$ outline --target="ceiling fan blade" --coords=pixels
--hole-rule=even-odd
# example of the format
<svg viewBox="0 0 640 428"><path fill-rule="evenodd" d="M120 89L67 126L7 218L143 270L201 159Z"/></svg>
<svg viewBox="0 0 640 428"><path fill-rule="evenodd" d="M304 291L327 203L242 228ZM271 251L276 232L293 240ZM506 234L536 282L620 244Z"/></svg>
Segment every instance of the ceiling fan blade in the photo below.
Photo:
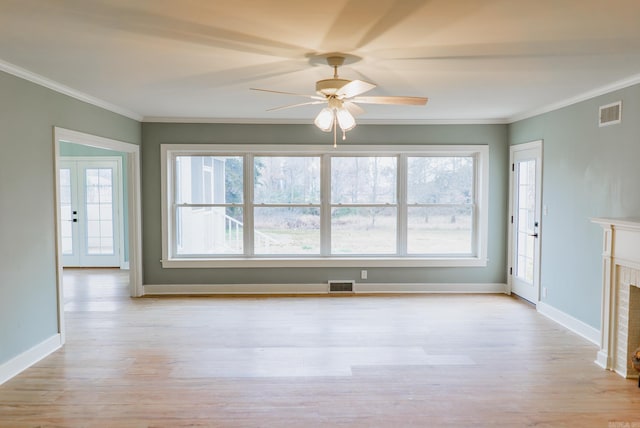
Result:
<svg viewBox="0 0 640 428"><path fill-rule="evenodd" d="M257 91L280 94L298 96L314 99L323 101L323 103L326 99L325 97L321 97L316 95L302 94L289 92L270 90L266 89L254 88L250 88L250 90Z"/></svg>
<svg viewBox="0 0 640 428"><path fill-rule="evenodd" d="M277 111L292 108L301 106L310 105L324 104L326 102L324 101L309 101L311 102L300 103L289 105L273 108L266 110L267 111Z"/></svg>
<svg viewBox="0 0 640 428"><path fill-rule="evenodd" d="M405 105L426 105L428 98L424 97L391 96L366 96L362 97L356 97L350 100L350 101L358 103L369 104L382 104Z"/></svg>
<svg viewBox="0 0 640 428"><path fill-rule="evenodd" d="M340 88L336 92L336 96L344 98L351 98L361 94L370 90L377 86L374 84L359 80L353 80Z"/></svg>
<svg viewBox="0 0 640 428"><path fill-rule="evenodd" d="M346 101L343 103L343 107L350 112L353 116L357 116L362 114L366 111L359 106L353 102L350 101Z"/></svg>

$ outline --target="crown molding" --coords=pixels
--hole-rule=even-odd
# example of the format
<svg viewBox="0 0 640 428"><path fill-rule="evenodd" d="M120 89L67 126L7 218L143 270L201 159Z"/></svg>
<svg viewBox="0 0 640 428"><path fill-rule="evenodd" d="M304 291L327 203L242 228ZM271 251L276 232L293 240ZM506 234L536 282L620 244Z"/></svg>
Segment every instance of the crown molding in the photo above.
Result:
<svg viewBox="0 0 640 428"><path fill-rule="evenodd" d="M50 89L73 98L104 109L140 122L143 118L143 116L124 108L92 96L30 71L0 59L0 70L7 73L39 85Z"/></svg>
<svg viewBox="0 0 640 428"><path fill-rule="evenodd" d="M149 116L143 118L141 122L150 123L195 123L204 124L208 123L213 124L269 124L290 125L294 124L309 125L313 124L312 118L306 119L276 119L254 118L216 118L194 117L161 117ZM490 124L508 124L508 119L358 119L357 123L363 125L467 125Z"/></svg>
<svg viewBox="0 0 640 428"><path fill-rule="evenodd" d="M513 123L564 108L584 101L635 85L640 83L640 74L638 74L628 78L614 82L608 85L597 88L571 98L555 103L527 112L510 117L507 123Z"/></svg>

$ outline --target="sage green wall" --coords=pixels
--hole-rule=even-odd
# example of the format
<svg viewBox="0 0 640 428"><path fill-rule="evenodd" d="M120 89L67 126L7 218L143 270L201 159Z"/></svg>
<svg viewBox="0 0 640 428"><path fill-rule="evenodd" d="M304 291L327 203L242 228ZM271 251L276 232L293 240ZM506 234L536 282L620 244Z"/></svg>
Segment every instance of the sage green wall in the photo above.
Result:
<svg viewBox="0 0 640 428"><path fill-rule="evenodd" d="M0 159L0 365L58 333L54 233L54 160L53 127L57 126L140 145L140 123L66 96L0 71L0 141L2 152Z"/></svg>
<svg viewBox="0 0 640 428"><path fill-rule="evenodd" d="M61 142L59 155L67 157L103 157L112 156L121 158L122 174L122 181L121 185L122 191L122 204L121 208L123 215L124 252L124 261L129 262L129 238L128 209L128 185L127 154L123 152L109 150L65 142Z"/></svg>
<svg viewBox="0 0 640 428"><path fill-rule="evenodd" d="M544 302L596 328L600 329L602 232L600 227L589 222L591 217L640 217L640 120L640 86L635 86L515 123L509 126L509 141L512 145L540 139L544 139L543 180L543 204L548 207L548 214L542 217L541 266L541 287L546 287L548 293ZM623 120L621 124L599 128L597 123L599 106L618 101L623 101Z"/></svg>
<svg viewBox="0 0 640 428"><path fill-rule="evenodd" d="M314 125L264 125L143 123L142 128L142 201L144 218L143 227L143 260L145 284L318 283L337 278L359 280L359 268L326 268L182 269L162 269L161 264L161 236L160 145L164 143L267 144L332 144L331 135L319 131ZM507 125L395 125L360 125L347 134L347 141L339 144L490 144L489 233L488 266L480 268L368 268L370 283L506 283L506 231L508 150Z"/></svg>

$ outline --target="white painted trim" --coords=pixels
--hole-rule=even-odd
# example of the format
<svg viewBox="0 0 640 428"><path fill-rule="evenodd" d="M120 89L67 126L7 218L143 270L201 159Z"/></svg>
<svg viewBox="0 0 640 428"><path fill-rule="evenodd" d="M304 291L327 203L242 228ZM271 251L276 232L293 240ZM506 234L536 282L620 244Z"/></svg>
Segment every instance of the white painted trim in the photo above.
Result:
<svg viewBox="0 0 640 428"><path fill-rule="evenodd" d="M143 275L142 242L142 214L141 199L142 195L141 186L141 160L139 147L134 151L129 153L127 161L128 173L128 200L129 232L129 263L131 295L134 297L139 297L143 295Z"/></svg>
<svg viewBox="0 0 640 428"><path fill-rule="evenodd" d="M121 115L137 121L142 121L143 116L127 109L108 102L84 93L43 76L2 60L0 60L0 70L15 76L73 98L90 104Z"/></svg>
<svg viewBox="0 0 640 428"><path fill-rule="evenodd" d="M596 360L593 362L599 366L604 369L609 369L611 366L607 353L601 350L599 351L598 351Z"/></svg>
<svg viewBox="0 0 640 428"><path fill-rule="evenodd" d="M383 294L392 293L410 294L415 293L444 294L506 294L506 284L500 283L408 283L404 284L374 283L356 283L355 286L356 293L366 293Z"/></svg>
<svg viewBox="0 0 640 428"><path fill-rule="evenodd" d="M54 158L54 176L52 181L54 187L53 191L54 197L54 223L53 227L55 232L54 236L56 269L56 280L57 312L58 332L60 336L61 345L66 341L64 313L64 298L63 275L63 259L61 221L61 200L59 178L59 170L61 161L60 156L60 142L56 137L56 129L54 128L53 136Z"/></svg>
<svg viewBox="0 0 640 428"><path fill-rule="evenodd" d="M56 188L55 199L56 212L59 218L60 213L58 187L58 166L60 159L59 141L63 141L105 149L123 152L127 153L128 180L127 184L129 208L127 215L129 222L129 236L130 296L139 297L143 292L142 267L141 196L141 189L140 146L133 144L62 128L54 127L54 178ZM63 300L62 293L62 272L61 257L57 262L58 284L59 318L63 317L64 311L62 305ZM56 217L56 246L58 254L61 254L61 247L59 222ZM60 321L61 329L64 329L64 322Z"/></svg>
<svg viewBox="0 0 640 428"><path fill-rule="evenodd" d="M288 144L284 145L264 144L208 144L161 144L161 152L166 158L169 152L177 154L207 154L211 152L233 155L249 154L260 155L272 155L292 153L297 154L301 153L321 155L326 153L331 154L371 154L373 149L376 155L407 153L411 154L415 153L421 154L426 151L442 156L452 155L461 156L466 155L470 156L479 153L488 158L489 153L489 144L468 145L470 144L451 145L420 144L410 145L386 145L374 146L362 144L339 145L336 149L332 145L322 144L309 145L305 144Z"/></svg>
<svg viewBox="0 0 640 428"><path fill-rule="evenodd" d="M537 311L541 314L561 325L571 331L577 334L596 345L600 347L601 334L599 330L544 302L540 301L537 305Z"/></svg>
<svg viewBox="0 0 640 428"><path fill-rule="evenodd" d="M55 127L56 137L58 141L62 141L72 143L104 149L129 153L139 151L139 146L131 143L111 139L68 129Z"/></svg>
<svg viewBox="0 0 640 428"><path fill-rule="evenodd" d="M196 117L174 117L170 116L166 117L146 116L141 121L147 123L177 123L218 124L250 124L313 125L313 118L304 119L268 118L218 118ZM357 123L363 125L472 125L509 124L508 118L486 119L366 119L358 118Z"/></svg>
<svg viewBox="0 0 640 428"><path fill-rule="evenodd" d="M515 115L507 119L507 123L509 124L547 113L604 95L619 90L621 90L640 83L640 74L638 74L628 78L614 82L608 85L603 86L567 99L520 114Z"/></svg>
<svg viewBox="0 0 640 428"><path fill-rule="evenodd" d="M328 294L328 283L314 284L144 284L144 295L199 295L270 294ZM413 293L472 294L480 293L485 294L505 294L506 284L496 283L383 283L356 283L354 287L354 293L373 294L409 294Z"/></svg>
<svg viewBox="0 0 640 428"><path fill-rule="evenodd" d="M391 257L364 257L342 258L338 257L310 258L230 258L202 259L178 258L161 260L162 268L246 268L293 267L323 267L327 268L334 267L410 267L486 267L489 259L471 257L465 258L418 258L390 256Z"/></svg>
<svg viewBox="0 0 640 428"><path fill-rule="evenodd" d="M54 335L8 361L0 365L0 385L19 374L26 369L35 364L57 350L61 348L63 342L60 334L56 334Z"/></svg>

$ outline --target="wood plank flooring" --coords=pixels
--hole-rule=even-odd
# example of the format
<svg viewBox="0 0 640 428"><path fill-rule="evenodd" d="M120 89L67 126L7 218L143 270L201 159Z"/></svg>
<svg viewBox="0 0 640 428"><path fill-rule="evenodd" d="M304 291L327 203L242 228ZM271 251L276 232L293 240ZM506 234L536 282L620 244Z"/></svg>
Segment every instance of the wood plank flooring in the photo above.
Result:
<svg viewBox="0 0 640 428"><path fill-rule="evenodd" d="M130 299L127 295L127 275L119 270L77 270L65 272L65 298L67 342L64 348L0 386L0 427L283 427L640 427L640 391L636 381L624 379L593 364L598 348L537 313L532 307L512 297L497 295L441 295L330 297L173 297Z"/></svg>

